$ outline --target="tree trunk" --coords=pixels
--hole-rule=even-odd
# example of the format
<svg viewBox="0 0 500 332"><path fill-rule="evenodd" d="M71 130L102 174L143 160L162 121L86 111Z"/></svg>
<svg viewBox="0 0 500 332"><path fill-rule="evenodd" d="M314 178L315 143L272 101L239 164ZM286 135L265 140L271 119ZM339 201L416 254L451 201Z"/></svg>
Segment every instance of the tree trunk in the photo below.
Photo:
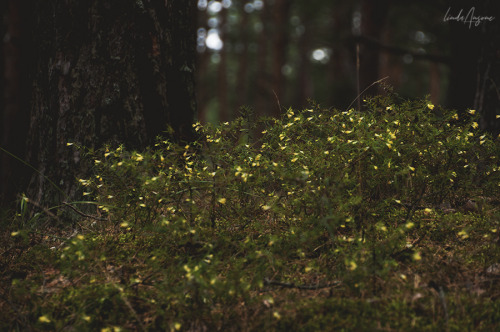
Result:
<svg viewBox="0 0 500 332"><path fill-rule="evenodd" d="M331 87L331 93L329 93L329 105L341 109L346 109L356 96L356 85L354 73L355 69L351 59L352 57L343 40L351 35L352 17L352 3L340 2L330 10L332 19L329 25L329 30L332 34L329 38L333 47L332 50L333 51L327 70L328 86Z"/></svg>
<svg viewBox="0 0 500 332"><path fill-rule="evenodd" d="M273 28L272 32L273 48L273 66L272 70L273 82L273 92L275 95L278 103L273 107L273 111L272 115L276 117L280 115L281 112L280 105L283 101L284 93L284 77L282 72L283 68L286 63L286 58L289 40L288 35L288 24L290 8L292 0L275 0L272 8L273 16Z"/></svg>
<svg viewBox="0 0 500 332"><path fill-rule="evenodd" d="M271 13L266 1L265 5L259 16L263 27L258 36L258 46L256 63L257 63L256 77L255 102L256 113L257 117L266 116L270 116L271 114L270 108L274 99L272 95L270 80L271 78L268 70L269 66L268 62L269 52L269 37L270 31L268 22L270 21Z"/></svg>
<svg viewBox="0 0 500 332"><path fill-rule="evenodd" d="M441 74L440 65L436 63L430 63L430 98L432 103L438 105L436 104L440 104L441 88L442 75Z"/></svg>
<svg viewBox="0 0 500 332"><path fill-rule="evenodd" d="M28 138L28 161L40 171L32 176L28 192L30 197L40 204L49 205L78 197L75 179L87 175L87 168L78 151L66 144L72 142L91 148L99 147L106 143L123 144L130 149L142 149L154 142L156 137L168 132L170 138L180 141L190 141L193 137L191 125L196 105L194 94L195 32L196 1L141 1L95 0L90 1L62 0L36 1L32 8L35 17L34 38L34 49L38 54L34 76L30 128ZM48 179L57 185L58 190Z"/></svg>
<svg viewBox="0 0 500 332"><path fill-rule="evenodd" d="M490 22L485 22L482 27L482 31L483 41L478 62L478 68L476 94L473 107L481 113L481 128L487 130L492 133L495 137L500 134L500 120L495 117L500 114L500 24L498 16L496 19ZM483 15L493 15L495 1L488 0L483 2L484 8Z"/></svg>
<svg viewBox="0 0 500 332"><path fill-rule="evenodd" d="M219 109L219 121L224 122L228 121L231 117L229 113L228 86L228 81L227 72L228 68L227 33L227 17L228 11L225 7L221 11L219 18L220 18L220 29L219 31L220 37L223 43L223 48L219 51L220 57L220 62L218 63L217 74L217 93Z"/></svg>
<svg viewBox="0 0 500 332"><path fill-rule="evenodd" d="M451 44L450 55L450 83L448 92L449 106L461 112L465 111L465 109L473 107L474 97L477 79L477 63L479 54L480 42L480 30L474 27L472 28L462 22L450 21L450 38ZM462 0L457 2L452 2L453 6L450 6L450 14L457 15L462 8L465 16L471 7L468 1Z"/></svg>
<svg viewBox="0 0 500 332"><path fill-rule="evenodd" d="M196 63L196 79L197 91L196 95L197 99L197 120L202 123L207 123L207 106L212 94L208 85L205 80L208 75L211 59L211 55L206 46L205 39L204 37L198 44L197 49L198 49ZM208 16L206 10L198 10L197 25L200 29L204 29L206 34L209 29L207 25Z"/></svg>
<svg viewBox="0 0 500 332"><path fill-rule="evenodd" d="M0 9L1 17L5 19L6 24L2 26L1 36L3 44L0 60L1 71L0 76L0 124L0 146L5 150L0 152L0 205L7 205L15 200L15 196L20 187L19 179L27 172L27 168L15 158L23 158L25 153L25 139L28 126L28 116L27 107L29 99L29 85L27 79L28 70L25 64L28 52L26 52L27 42L26 34L27 26L26 12L29 7L27 0L11 0L2 3Z"/></svg>
<svg viewBox="0 0 500 332"><path fill-rule="evenodd" d="M384 28L385 22L389 8L389 4L390 0L381 0L377 1L373 0L363 0L361 7L361 34L365 37L379 41L381 40L382 34ZM373 83L380 79L379 75L380 55L380 51L376 48L372 47L369 45L362 45L360 49L360 90L362 91ZM366 94L373 95L378 94L378 86L373 86L364 93Z"/></svg>
<svg viewBox="0 0 500 332"><path fill-rule="evenodd" d="M296 108L303 109L308 106L308 98L312 98L313 94L313 82L311 78L311 61L309 57L310 56L311 48L310 42L312 37L312 30L310 12L306 11L302 16L302 23L305 28L303 33L299 38L297 45L299 56L298 72L295 98L294 103Z"/></svg>
<svg viewBox="0 0 500 332"><path fill-rule="evenodd" d="M238 70L237 74L236 93L237 97L236 102L236 106L240 107L248 103L248 81L249 53L249 14L245 12L243 8L240 9L242 15L241 22L241 34L240 38L241 46L241 52L239 56Z"/></svg>
<svg viewBox="0 0 500 332"><path fill-rule="evenodd" d="M451 53L450 74L450 85L448 93L448 105L462 113L469 108L475 108L481 115L481 128L489 131L496 136L500 131L500 122L495 116L500 113L500 41L499 37L500 25L498 16L491 21L483 20L477 25L473 22L465 22L465 18L470 19L471 13L478 17L494 17L498 11L497 1L487 0L483 1L458 0L449 2L449 17L461 16L461 21L452 20L447 22L450 26Z"/></svg>

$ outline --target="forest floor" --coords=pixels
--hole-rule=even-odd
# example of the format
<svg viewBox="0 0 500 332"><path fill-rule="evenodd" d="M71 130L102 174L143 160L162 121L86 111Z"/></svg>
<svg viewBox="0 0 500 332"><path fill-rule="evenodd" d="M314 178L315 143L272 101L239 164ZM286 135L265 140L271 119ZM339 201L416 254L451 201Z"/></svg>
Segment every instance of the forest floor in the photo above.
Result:
<svg viewBox="0 0 500 332"><path fill-rule="evenodd" d="M75 228L66 230L48 227L29 233L21 239L4 233L1 240L0 311L1 330L99 330L104 331L165 329L199 331L223 330L242 331L273 330L309 331L346 330L382 330L386 331L419 330L450 331L457 330L494 331L500 328L500 230L498 218L493 224L483 216L498 213L498 204L480 212L423 215L414 222L420 224L419 231L407 240L420 250L418 258L401 251L395 253L397 263L384 276L364 272L358 281L348 274L344 279L334 279L317 267L336 264L326 262L319 247L316 255L273 260L265 278L252 283L252 276L261 274L262 265L249 263L232 267L230 257L247 255L243 239L235 232L232 237L219 242L215 233L209 241L217 248L219 258L224 256L230 259L211 263L218 265L217 272L212 271L199 275L189 263L192 258L210 255L205 242L187 240L183 243L170 243L161 234L153 234L147 229L127 231L108 222L96 227L91 220L83 221ZM67 264L61 256L70 252L80 256L73 262ZM233 273L239 276L240 280L230 280ZM183 273L171 272L177 266ZM261 251L265 252L269 245L262 245ZM222 289L215 287L220 281Z"/></svg>

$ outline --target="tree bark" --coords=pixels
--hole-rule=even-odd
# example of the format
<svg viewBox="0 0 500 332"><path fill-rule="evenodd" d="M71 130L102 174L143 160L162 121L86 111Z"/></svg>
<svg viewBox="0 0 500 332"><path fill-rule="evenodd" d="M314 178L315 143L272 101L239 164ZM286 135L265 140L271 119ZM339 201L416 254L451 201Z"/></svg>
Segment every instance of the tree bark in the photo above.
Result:
<svg viewBox="0 0 500 332"><path fill-rule="evenodd" d="M27 59L27 42L26 33L28 26L26 14L29 5L27 0L11 0L0 5L0 17L5 18L6 25L2 25L1 37L3 41L0 62L1 71L0 78L0 106L0 146L5 150L0 152L0 205L7 205L15 200L16 193L20 188L19 180L28 169L16 158L23 159L25 152L25 139L27 130L28 116L27 107L29 100L29 86L27 78L28 71L25 63Z"/></svg>
<svg viewBox="0 0 500 332"><path fill-rule="evenodd" d="M90 148L100 147L104 144L123 144L130 149L142 149L153 143L157 136L167 133L170 138L179 141L189 141L194 138L191 126L196 108L194 84L196 1L141 1L96 0L88 1L66 0L36 1L32 8L35 19L33 38L34 48L38 54L33 82L33 95L28 142L28 161L39 170L31 178L28 192L30 197L40 204L47 205L78 197L76 179L87 174L88 167L75 149L66 145L70 142ZM49 179L60 188L55 188Z"/></svg>

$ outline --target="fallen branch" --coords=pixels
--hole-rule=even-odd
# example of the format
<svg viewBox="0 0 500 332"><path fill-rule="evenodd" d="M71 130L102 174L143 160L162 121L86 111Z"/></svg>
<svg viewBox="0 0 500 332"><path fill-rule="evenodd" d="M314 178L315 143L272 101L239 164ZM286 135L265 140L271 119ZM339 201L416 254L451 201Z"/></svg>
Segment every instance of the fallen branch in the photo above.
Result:
<svg viewBox="0 0 500 332"><path fill-rule="evenodd" d="M264 285L269 286L278 286L284 288L295 288L305 290L315 290L334 287L338 286L342 282L338 281L326 284L310 285L297 285L294 283L285 283L273 280L267 279L269 278L264 278Z"/></svg>
<svg viewBox="0 0 500 332"><path fill-rule="evenodd" d="M107 221L107 219L93 216L91 215L86 214L77 209L73 206L70 204L66 202L63 202L62 204L67 207L71 208L73 211L82 216L88 218L100 221Z"/></svg>
<svg viewBox="0 0 500 332"><path fill-rule="evenodd" d="M52 212L47 207L43 206L32 200L27 197L23 196L24 197L18 196L22 199L28 203L43 211L45 214L59 223L62 224L62 223L58 216L56 215Z"/></svg>

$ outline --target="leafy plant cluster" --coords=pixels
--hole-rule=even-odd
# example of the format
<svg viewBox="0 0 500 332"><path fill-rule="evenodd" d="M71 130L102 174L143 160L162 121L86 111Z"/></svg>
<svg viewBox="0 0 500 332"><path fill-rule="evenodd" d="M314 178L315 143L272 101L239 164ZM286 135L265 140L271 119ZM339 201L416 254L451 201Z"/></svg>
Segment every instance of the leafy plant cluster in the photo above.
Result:
<svg viewBox="0 0 500 332"><path fill-rule="evenodd" d="M403 313L400 321L379 317L374 320L396 329L411 324L422 327L449 323L448 307L426 303L430 299L422 294L421 315L408 300L409 278L413 278L413 292L423 283L417 273L426 261L434 269L432 249L445 244L456 249L456 255L465 264L487 266L498 251L493 244L499 221L496 197L500 197L499 140L479 131L477 116L472 109L461 114L436 107L425 100L401 101L391 96L374 98L366 102L366 111L322 109L317 105L302 111L289 109L281 118L253 122L247 113L235 121L217 126L194 124L200 139L188 145L181 146L160 140L152 150L139 152L109 146L88 156L93 160L95 172L91 178L79 180L87 196L96 201L107 222L89 220L84 231L50 251L48 261L60 274L50 295L53 307L41 303L30 313L41 327L83 326L90 328L168 329L172 330L281 329L297 326L306 329L323 329L331 325L348 328L374 328L369 321L359 319L359 311L374 311L387 305ZM467 253L457 245L474 239L484 244ZM353 321L327 315L328 311L346 313ZM433 276L439 279L434 292L441 294L444 276ZM22 281L15 279L12 292L20 292ZM377 299L381 303L367 306L366 299ZM445 313L436 320L436 309ZM464 318L454 312L457 322ZM435 319L426 317L431 310ZM318 311L322 319L313 318Z"/></svg>

